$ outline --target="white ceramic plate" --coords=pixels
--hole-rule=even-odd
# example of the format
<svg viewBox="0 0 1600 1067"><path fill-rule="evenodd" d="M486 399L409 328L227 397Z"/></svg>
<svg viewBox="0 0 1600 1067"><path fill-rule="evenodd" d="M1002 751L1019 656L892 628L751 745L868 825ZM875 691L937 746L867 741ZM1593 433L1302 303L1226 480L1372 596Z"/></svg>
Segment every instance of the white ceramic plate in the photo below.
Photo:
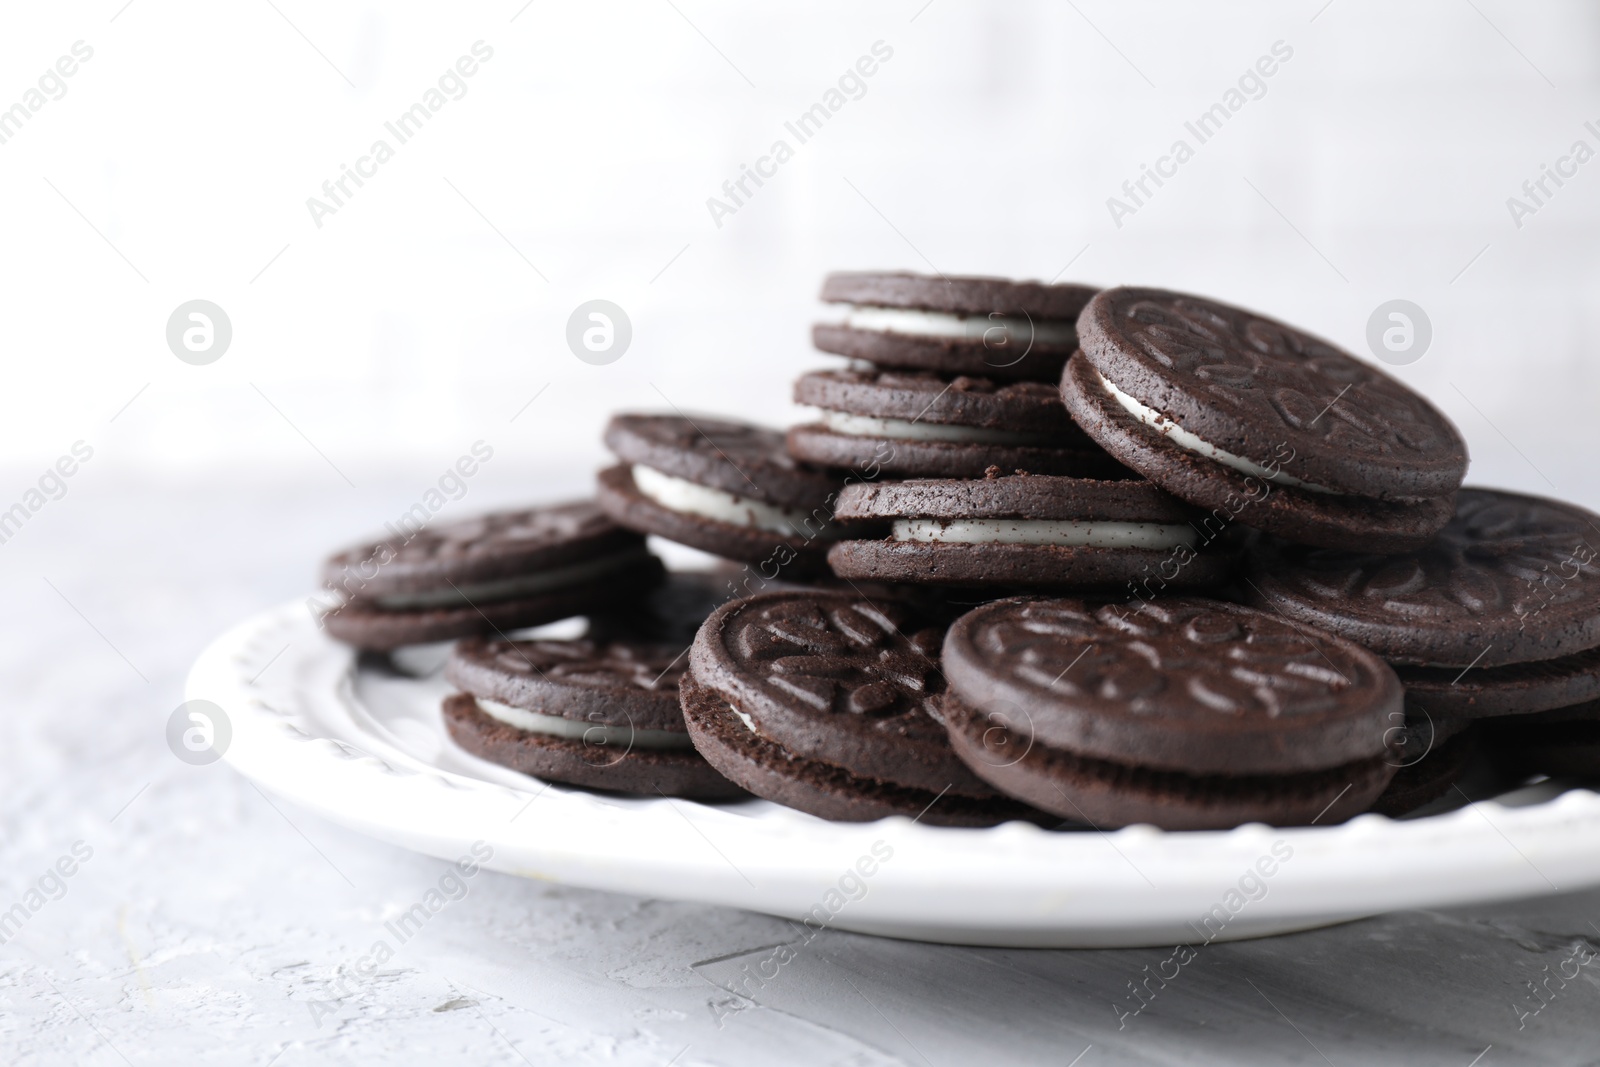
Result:
<svg viewBox="0 0 1600 1067"><path fill-rule="evenodd" d="M832 823L762 801L720 806L660 798L620 798L549 785L475 758L447 740L438 706L448 683L359 668L351 651L327 639L299 602L257 616L220 637L200 656L188 679L188 697L217 703L232 724L226 761L267 790L361 832L443 859L459 859L478 841L494 850L485 866L511 874L643 896L728 905L843 929L919 940L1010 946L1167 946L1283 933L1403 908L1437 907L1600 886L1600 794L1548 783L1442 814L1399 821L1368 814L1336 828L1273 829L1257 823L1226 832L1163 832L1144 826L1112 832L1049 832L1021 822L983 830L938 828L898 817L871 824Z"/></svg>

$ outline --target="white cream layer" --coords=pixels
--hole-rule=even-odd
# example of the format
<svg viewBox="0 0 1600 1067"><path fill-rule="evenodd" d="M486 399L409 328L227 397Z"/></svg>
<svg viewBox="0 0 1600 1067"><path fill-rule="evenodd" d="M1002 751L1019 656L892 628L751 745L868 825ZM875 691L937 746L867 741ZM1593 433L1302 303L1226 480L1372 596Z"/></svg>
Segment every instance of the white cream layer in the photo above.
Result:
<svg viewBox="0 0 1600 1067"><path fill-rule="evenodd" d="M570 740L583 741L588 744L628 748L668 750L693 748L688 733L596 724L557 716L546 715L479 697L475 699L479 708L488 716L517 729Z"/></svg>
<svg viewBox="0 0 1600 1067"><path fill-rule="evenodd" d="M917 421L864 416L823 409L820 419L828 429L844 435L911 441L973 443L1010 445L1049 444L1048 439L1011 431L965 426L934 424Z"/></svg>
<svg viewBox="0 0 1600 1067"><path fill-rule="evenodd" d="M1194 545L1197 535L1190 526L1134 522L1019 519L951 520L922 519L897 519L891 525L891 538L898 541L941 542L971 544L1014 544L1161 550Z"/></svg>
<svg viewBox="0 0 1600 1067"><path fill-rule="evenodd" d="M382 608L400 610L458 606L471 602L486 602L536 594L586 581L637 564L650 555L644 547L637 547L605 557L518 577L474 583L459 583L453 588L393 594L372 598Z"/></svg>
<svg viewBox="0 0 1600 1067"><path fill-rule="evenodd" d="M790 537L827 539L834 536L818 517L802 509L779 506L730 493L676 477L642 465L634 465L631 470L635 485L643 495L665 508L733 525L763 530Z"/></svg>
<svg viewBox="0 0 1600 1067"><path fill-rule="evenodd" d="M1116 386L1096 370L1096 375L1100 382L1125 410L1144 424L1160 432L1180 448L1215 461L1242 473L1308 491L1330 495L1342 495L1337 491L1291 476L1279 470L1274 471L1205 441L1156 410L1148 407Z"/></svg>
<svg viewBox="0 0 1600 1067"><path fill-rule="evenodd" d="M1015 344L1025 348L1031 343L1066 345L1076 343L1075 324L1069 321L1038 319L1031 321L1025 316L969 315L914 309L854 305L847 314L843 323L851 328L907 335L985 341L992 347Z"/></svg>

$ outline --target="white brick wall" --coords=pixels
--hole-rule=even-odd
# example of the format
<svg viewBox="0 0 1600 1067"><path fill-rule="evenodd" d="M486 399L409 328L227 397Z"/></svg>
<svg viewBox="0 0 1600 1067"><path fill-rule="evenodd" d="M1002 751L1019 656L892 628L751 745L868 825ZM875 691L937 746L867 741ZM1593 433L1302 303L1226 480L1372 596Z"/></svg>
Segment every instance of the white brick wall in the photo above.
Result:
<svg viewBox="0 0 1600 1067"><path fill-rule="evenodd" d="M1600 480L1584 474L1600 383L1590 351L1600 315L1592 247L1600 214L1600 161L1585 167L1518 231L1504 201L1560 154L1600 115L1596 7L1579 3L1372 3L1145 4L904 2L781 6L657 0L593 5L510 4L321 6L290 0L271 6L135 3L119 14L116 0L99 10L11 10L0 21L0 107L14 101L77 39L96 54L0 151L0 194L6 207L0 326L6 381L0 460L33 465L88 437L112 466L331 472L261 394L353 478L392 462L430 466L484 437L524 467L566 455L585 468L602 462L597 431L610 409L675 404L789 421L788 380L827 359L808 350L815 288L828 268L886 266L1050 278L1087 245L1066 277L1190 288L1275 312L1362 351L1367 314L1392 296L1417 301L1434 319L1433 351L1401 373L1460 423L1475 450L1475 479L1600 500ZM319 231L304 204L480 38L495 57ZM1146 206L1115 229L1104 203L1280 39L1294 55ZM895 52L852 100L719 230L704 204L879 39ZM607 368L580 364L561 339L568 312L592 296L618 301L634 318L633 349ZM218 301L235 323L233 349L211 367L179 364L162 340L167 314L194 296ZM551 387L514 425L506 421L546 381ZM151 386L113 424L106 421L146 382Z"/></svg>

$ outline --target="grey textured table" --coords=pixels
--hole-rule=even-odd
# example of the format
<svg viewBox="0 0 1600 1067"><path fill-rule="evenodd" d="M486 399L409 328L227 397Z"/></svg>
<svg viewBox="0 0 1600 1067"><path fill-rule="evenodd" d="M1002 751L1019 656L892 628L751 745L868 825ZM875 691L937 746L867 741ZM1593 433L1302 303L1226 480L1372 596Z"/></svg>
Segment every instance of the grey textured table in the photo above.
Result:
<svg viewBox="0 0 1600 1067"><path fill-rule="evenodd" d="M1306 934L1207 948L1135 1016L1129 986L1166 957L1162 951L1025 951L930 946L831 932L821 935L739 1012L718 1011L739 965L796 936L787 922L728 910L591 892L485 873L370 980L348 969L380 935L384 920L439 878L440 862L368 840L266 796L223 765L187 767L168 752L162 734L191 658L221 627L305 590L316 560L333 541L371 527L410 484L314 490L249 483L184 487L116 481L109 473L39 515L0 551L5 620L0 822L4 909L45 880L44 902L0 950L0 1060L9 1063L498 1063L953 1065L957 1064L1384 1063L1471 1065L1600 1063L1600 961L1562 981L1563 962L1600 946L1600 891L1468 909L1402 913ZM45 875L78 842L93 853L65 879Z"/></svg>

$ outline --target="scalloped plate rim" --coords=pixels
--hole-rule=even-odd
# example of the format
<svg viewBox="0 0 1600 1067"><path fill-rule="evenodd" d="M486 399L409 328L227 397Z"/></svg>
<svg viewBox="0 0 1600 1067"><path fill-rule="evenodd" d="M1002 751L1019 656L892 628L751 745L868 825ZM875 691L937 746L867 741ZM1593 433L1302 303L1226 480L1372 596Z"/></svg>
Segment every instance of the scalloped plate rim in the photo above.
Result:
<svg viewBox="0 0 1600 1067"><path fill-rule="evenodd" d="M982 830L935 828L900 817L869 824L832 823L760 801L723 807L663 798L619 798L551 785L475 759L440 737L440 752L457 770L405 750L361 701L353 651L326 638L299 599L255 615L220 635L196 658L185 695L224 707L234 733L223 760L264 789L349 828L442 859L458 859L475 840L494 848L488 869L595 889L740 908L857 931L934 942L1039 947L1125 947L1232 940L1304 929L1393 910L1456 906L1600 886L1600 795L1580 787L1519 807L1488 800L1436 816L1399 821L1368 814L1339 826L1283 829L1251 824L1227 831L1165 832L1144 825L1111 832L1053 832L1019 822ZM893 852L865 876L856 867L875 845Z"/></svg>

